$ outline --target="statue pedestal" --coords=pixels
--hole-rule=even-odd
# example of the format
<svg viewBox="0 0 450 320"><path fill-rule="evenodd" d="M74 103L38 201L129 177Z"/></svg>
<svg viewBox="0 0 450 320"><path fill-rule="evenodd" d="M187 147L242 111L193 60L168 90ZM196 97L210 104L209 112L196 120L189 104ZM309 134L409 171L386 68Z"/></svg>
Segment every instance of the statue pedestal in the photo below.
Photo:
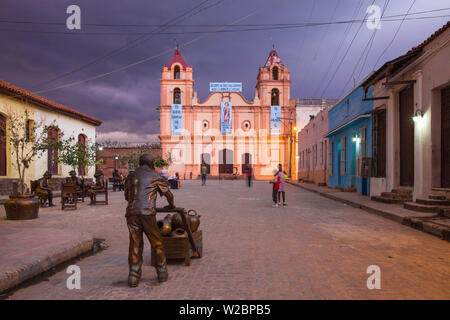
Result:
<svg viewBox="0 0 450 320"><path fill-rule="evenodd" d="M190 266L190 258L194 256L186 231L183 235L170 236L166 236L162 237L162 242L164 247L166 258L167 260L178 259L183 259L186 266ZM202 231L201 230L192 233L193 239L200 255L201 258L202 254ZM155 261L155 253L153 249L151 252L151 265L153 265L153 261Z"/></svg>

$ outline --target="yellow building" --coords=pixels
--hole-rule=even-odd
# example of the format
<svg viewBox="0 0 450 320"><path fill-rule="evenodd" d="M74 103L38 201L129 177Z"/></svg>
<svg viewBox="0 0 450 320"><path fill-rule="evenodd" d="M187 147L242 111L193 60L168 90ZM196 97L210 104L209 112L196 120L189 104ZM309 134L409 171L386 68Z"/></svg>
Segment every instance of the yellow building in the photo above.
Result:
<svg viewBox="0 0 450 320"><path fill-rule="evenodd" d="M95 142L95 135L96 127L100 125L101 121L92 117L79 112L66 106L53 102L0 79L0 194L7 194L11 192L12 188L12 182L17 181L19 176L17 169L13 163L14 160L11 154L9 136L9 115L13 114L25 116L25 110L27 110L30 122L25 125L30 128L34 123L45 125L57 124L54 130L61 130L64 134L65 139L72 136L80 141L88 141ZM54 177L66 177L71 169L70 167L55 163L48 155L47 151L41 157L32 162L26 171L25 182L29 187L30 180L34 180L41 177L46 170L51 171ZM88 172L84 172L86 176L93 176L93 168Z"/></svg>

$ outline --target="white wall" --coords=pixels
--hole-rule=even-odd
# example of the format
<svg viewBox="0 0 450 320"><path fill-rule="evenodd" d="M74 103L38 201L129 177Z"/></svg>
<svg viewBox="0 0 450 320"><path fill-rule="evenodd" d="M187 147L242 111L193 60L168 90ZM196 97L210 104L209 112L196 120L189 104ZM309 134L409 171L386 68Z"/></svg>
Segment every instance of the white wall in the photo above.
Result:
<svg viewBox="0 0 450 320"><path fill-rule="evenodd" d="M72 135L77 141L79 133L86 135L89 142L95 143L95 137L96 127L93 125L83 121L61 114L41 109L35 109L35 123L37 124L42 121L43 125L51 125L54 120L56 124L64 133L64 138L68 138ZM37 159L35 163L35 177L39 179L48 168L48 161L47 152L44 152L41 158ZM67 177L72 169L68 166L63 165L59 165L59 175L55 177ZM87 177L92 177L96 169L92 166L87 173Z"/></svg>

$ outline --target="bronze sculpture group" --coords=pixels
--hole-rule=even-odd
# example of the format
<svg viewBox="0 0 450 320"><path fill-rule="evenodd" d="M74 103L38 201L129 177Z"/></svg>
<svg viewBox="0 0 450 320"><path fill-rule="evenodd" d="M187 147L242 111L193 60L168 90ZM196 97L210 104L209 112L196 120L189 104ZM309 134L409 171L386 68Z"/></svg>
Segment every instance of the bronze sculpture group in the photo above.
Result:
<svg viewBox="0 0 450 320"><path fill-rule="evenodd" d="M159 282L164 282L168 280L166 254L163 244L163 237L167 238L171 236L183 236L188 239L193 253L200 257L201 251L194 242L192 233L194 232L197 239L199 233L195 233L198 229L200 222L199 217L193 209L188 212L181 208L175 208L174 197L170 189L170 183L166 178L155 171L155 159L149 154L142 154L139 160L139 167L128 175L125 181L124 191L125 199L128 202L125 215L129 232L129 251L128 260L129 266L128 285L133 288L138 285L142 275L143 251L144 247L143 234L147 237L151 245L152 253L152 264L155 268ZM50 174L47 170L43 177L37 181L34 193L42 200L48 200L50 206L54 206L52 202L53 194L49 184ZM87 190L92 202L96 192L105 189L105 179L101 170L96 170L95 175L96 184ZM77 186L77 190L83 190L84 186L83 181L77 177L75 171L71 171L66 182ZM168 205L162 208L156 208L156 200L158 195L166 197ZM171 212L164 219L157 221L156 216L157 212ZM190 215L191 211L195 213Z"/></svg>
<svg viewBox="0 0 450 320"><path fill-rule="evenodd" d="M105 180L102 170L97 169L94 175L95 179L95 185L91 186L87 185L84 180L80 179L77 175L75 170L69 171L69 177L66 178L65 183L75 184L77 192L80 198L83 198L87 193L91 200L91 204L93 204L94 194L105 190ZM49 181L52 177L52 174L48 171L46 171L43 176L43 177L35 181L32 181L32 190L35 195L39 197L41 208L48 202L49 207L55 206L53 203L53 190L50 186Z"/></svg>
<svg viewBox="0 0 450 320"><path fill-rule="evenodd" d="M43 177L37 180L35 189L34 190L34 194L39 197L40 201L40 205L43 207L48 200L48 202L49 207L55 206L53 203L53 192L51 188L50 189L49 180L50 180L52 176L50 172L46 171L43 176Z"/></svg>

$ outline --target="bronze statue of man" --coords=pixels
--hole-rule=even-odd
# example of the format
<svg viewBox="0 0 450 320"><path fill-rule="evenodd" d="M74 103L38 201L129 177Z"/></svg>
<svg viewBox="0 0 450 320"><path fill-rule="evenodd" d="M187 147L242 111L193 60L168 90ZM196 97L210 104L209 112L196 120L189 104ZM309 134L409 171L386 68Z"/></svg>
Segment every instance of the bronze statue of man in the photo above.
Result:
<svg viewBox="0 0 450 320"><path fill-rule="evenodd" d="M152 248L157 253L154 265L160 283L168 280L168 273L166 265L166 259L160 232L156 220L156 199L158 193L166 197L169 204L166 209L175 208L173 195L169 189L169 184L166 178L162 176L154 170L154 158L149 154L143 154L139 159L139 167L133 172L129 174L126 180L124 194L128 204L126 211L126 216L129 233L130 242L129 247L129 270L128 283L130 287L136 287L140 282L143 250L143 232L147 236Z"/></svg>
<svg viewBox="0 0 450 320"><path fill-rule="evenodd" d="M93 204L93 200L94 194L96 190L103 190L105 186L104 176L102 171L98 169L97 169L94 175L96 182L94 186L88 190L88 193L90 197L91 203L89 204Z"/></svg>
<svg viewBox="0 0 450 320"><path fill-rule="evenodd" d="M53 197L53 192L48 183L52 176L50 172L46 171L43 176L43 177L38 180L38 184L35 190L35 194L40 198L43 197L44 199L47 198L48 200L49 207L56 206L52 203Z"/></svg>
<svg viewBox="0 0 450 320"><path fill-rule="evenodd" d="M77 177L76 172L77 171L73 170L69 172L69 177L66 181L76 185L77 189L77 190L81 190L82 184L81 178Z"/></svg>

